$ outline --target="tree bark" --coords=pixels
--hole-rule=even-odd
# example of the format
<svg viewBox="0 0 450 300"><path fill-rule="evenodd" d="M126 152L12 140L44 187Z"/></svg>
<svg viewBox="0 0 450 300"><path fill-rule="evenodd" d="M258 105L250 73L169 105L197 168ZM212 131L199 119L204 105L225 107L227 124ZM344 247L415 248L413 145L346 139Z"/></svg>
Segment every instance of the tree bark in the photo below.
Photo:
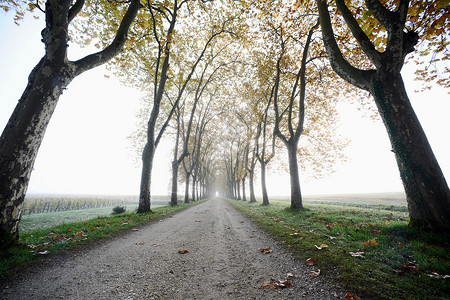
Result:
<svg viewBox="0 0 450 300"><path fill-rule="evenodd" d="M176 160L172 162L172 181L171 196L170 205L173 206L174 206L178 205L177 194L178 178L178 169L179 163L178 165L178 160Z"/></svg>
<svg viewBox="0 0 450 300"><path fill-rule="evenodd" d="M303 209L299 173L297 155L297 142L292 142L287 145L289 164L290 182L291 196L291 209Z"/></svg>
<svg viewBox="0 0 450 300"><path fill-rule="evenodd" d="M184 202L187 203L191 202L190 201L189 196L189 188L190 174L188 173L186 173L185 192Z"/></svg>
<svg viewBox="0 0 450 300"><path fill-rule="evenodd" d="M240 185L240 180L237 180L236 183L237 199L237 200L241 200Z"/></svg>
<svg viewBox="0 0 450 300"><path fill-rule="evenodd" d="M174 147L174 154L172 164L172 182L171 195L170 206L174 206L178 205L178 197L177 193L178 193L177 189L178 185L178 174L179 166L181 162L178 158L178 150L180 134L180 116L178 112L177 117L177 126L176 139ZM184 159L184 155L182 158Z"/></svg>
<svg viewBox="0 0 450 300"><path fill-rule="evenodd" d="M263 201L262 205L269 205L269 200L267 191L266 180L266 163L262 161L261 164L261 185L262 191Z"/></svg>
<svg viewBox="0 0 450 300"><path fill-rule="evenodd" d="M151 212L151 180L153 161L156 148L153 142L148 142L145 146L143 151L142 158L142 166L140 187L139 202L137 213Z"/></svg>
<svg viewBox="0 0 450 300"><path fill-rule="evenodd" d="M28 83L0 138L0 248L7 248L19 239L18 227L22 213L22 207L35 160L47 127L61 95L75 77L88 70L105 63L119 53L124 45L129 27L135 18L140 7L140 2L136 0L131 2L117 31L116 36L109 46L99 52L85 57L73 63L67 59L68 31L69 23L82 8L84 1L78 0L71 6L72 1L47 0L45 7L46 26L42 32L43 42L45 46L45 55L31 72L28 79Z"/></svg>
<svg viewBox="0 0 450 300"><path fill-rule="evenodd" d="M48 124L55 109L60 96L65 88L73 78L64 72L65 67L59 66L63 77L56 73L52 76L46 76L46 70L55 66L43 58L30 74L28 84L20 100L8 122L0 139L0 195L1 199L0 206L1 215L0 244L7 245L18 239L18 227L21 217L23 203L34 163Z"/></svg>
<svg viewBox="0 0 450 300"><path fill-rule="evenodd" d="M196 177L194 174L192 177L192 188L191 186L192 190L191 194L192 196L192 201L195 202L196 200Z"/></svg>
<svg viewBox="0 0 450 300"><path fill-rule="evenodd" d="M410 103L400 74L391 74L383 72L378 72L373 78L370 91L376 102L381 117L386 127L396 159L400 174L406 194L410 219L410 224L414 227L431 229L437 231L450 232L450 194L448 185L417 117Z"/></svg>
<svg viewBox="0 0 450 300"><path fill-rule="evenodd" d="M246 199L246 189L245 180L245 176L242 180L242 199L245 203Z"/></svg>
<svg viewBox="0 0 450 300"><path fill-rule="evenodd" d="M252 203L256 202L256 199L254 189L254 163L250 171L249 172L249 184L250 194L250 198L249 202Z"/></svg>

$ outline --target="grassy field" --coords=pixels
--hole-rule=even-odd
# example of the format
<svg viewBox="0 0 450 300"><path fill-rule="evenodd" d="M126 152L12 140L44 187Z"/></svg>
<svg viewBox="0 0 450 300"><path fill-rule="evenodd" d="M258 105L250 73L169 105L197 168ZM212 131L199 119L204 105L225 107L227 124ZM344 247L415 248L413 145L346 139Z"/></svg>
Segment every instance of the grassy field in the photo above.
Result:
<svg viewBox="0 0 450 300"><path fill-rule="evenodd" d="M111 215L113 207L104 207L100 208L93 208L87 209L56 212L43 213L26 215L22 216L21 222L19 226L20 232L30 232L36 230L54 227L61 224L65 224L82 221L89 220L89 219ZM169 203L164 200L159 201L152 201L152 208L165 206ZM127 211L135 211L137 208L137 204L124 205Z"/></svg>
<svg viewBox="0 0 450 300"><path fill-rule="evenodd" d="M240 201L229 201L236 207L258 224L301 260L305 261L311 257L309 268L317 273L320 269L320 276L325 276L347 287L348 291L365 299L450 299L450 278L444 280L444 275L450 275L450 238L445 235L439 235L411 230L407 225L408 215L404 198L400 195L384 195L321 196L309 197L304 201L305 211L293 211L289 209L289 203L285 198L274 201L266 208L259 202L251 204Z"/></svg>

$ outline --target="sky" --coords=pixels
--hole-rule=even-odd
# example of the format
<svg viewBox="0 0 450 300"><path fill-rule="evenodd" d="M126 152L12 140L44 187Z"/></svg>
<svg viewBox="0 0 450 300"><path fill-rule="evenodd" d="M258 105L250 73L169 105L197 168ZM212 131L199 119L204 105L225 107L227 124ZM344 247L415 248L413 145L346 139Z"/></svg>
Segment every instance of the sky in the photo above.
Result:
<svg viewBox="0 0 450 300"><path fill-rule="evenodd" d="M47 130L36 160L28 189L28 194L48 194L135 195L139 194L140 174L141 170L127 138L136 127L136 114L139 104L140 92L122 85L117 78L104 78L105 67L98 67L75 78L61 97ZM385 128L380 120L374 121L365 117L353 105L342 103L339 109L341 117L339 133L352 141L346 151L350 161L337 165L335 173L321 180L301 178L302 193L306 195L321 194L334 194L403 192L403 188ZM19 27L13 24L13 14L0 12L0 113L0 131L4 128L27 83L27 77L44 53L40 33L43 27L43 19L37 20L28 17ZM448 139L450 98L446 90L438 87L423 93L413 93L414 88L421 84L413 81L414 64L407 64L402 72L409 97L429 140L446 178L450 178L450 143ZM170 181L170 159L171 143L163 141L157 150L151 192L156 195L167 195ZM289 195L289 175L271 172L267 179L269 195ZM72 44L69 48L69 58L74 58L84 52Z"/></svg>

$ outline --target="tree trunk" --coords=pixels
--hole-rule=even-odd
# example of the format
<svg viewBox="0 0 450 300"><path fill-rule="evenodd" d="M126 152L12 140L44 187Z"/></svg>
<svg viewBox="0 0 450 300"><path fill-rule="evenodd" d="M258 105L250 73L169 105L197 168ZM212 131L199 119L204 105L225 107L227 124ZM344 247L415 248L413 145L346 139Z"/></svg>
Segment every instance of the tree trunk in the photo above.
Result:
<svg viewBox="0 0 450 300"><path fill-rule="evenodd" d="M196 193L196 199L199 200L201 199L201 186L200 181L197 181L196 184L197 184Z"/></svg>
<svg viewBox="0 0 450 300"><path fill-rule="evenodd" d="M188 173L186 173L185 191L185 195L184 200L185 203L189 203L190 202L189 195L189 186L190 174Z"/></svg>
<svg viewBox="0 0 450 300"><path fill-rule="evenodd" d="M242 196L243 194L242 199L244 201L246 201L246 192L245 188L246 190L245 183L245 176L242 180Z"/></svg>
<svg viewBox="0 0 450 300"><path fill-rule="evenodd" d="M256 202L256 199L254 189L254 168L252 168L252 169L249 173L249 181L250 197L250 201L248 202L252 203Z"/></svg>
<svg viewBox="0 0 450 300"><path fill-rule="evenodd" d="M297 143L292 141L288 144L286 144L288 150L289 168L290 177L291 197L291 209L303 209L301 192L299 174L297 155Z"/></svg>
<svg viewBox="0 0 450 300"><path fill-rule="evenodd" d="M269 205L269 201L267 192L266 181L266 163L262 161L261 164L261 181L262 191L263 201L262 205Z"/></svg>
<svg viewBox="0 0 450 300"><path fill-rule="evenodd" d="M241 200L240 185L240 180L237 180L236 185L237 196L237 200Z"/></svg>
<svg viewBox="0 0 450 300"><path fill-rule="evenodd" d="M192 178L192 194L191 192L192 197L192 201L195 202L196 200L196 178L194 175Z"/></svg>
<svg viewBox="0 0 450 300"><path fill-rule="evenodd" d="M39 148L44 137L45 131L59 99L63 91L73 78L66 73L67 69L62 66L55 66L43 58L30 74L28 84L24 92L6 126L0 139L0 209L1 215L0 222L0 244L5 246L18 239L18 227L21 217L23 203L33 167Z"/></svg>
<svg viewBox="0 0 450 300"><path fill-rule="evenodd" d="M171 206L175 206L178 205L177 195L178 177L178 169L179 163L178 165L178 160L174 160L172 163L172 180L171 197L170 204Z"/></svg>
<svg viewBox="0 0 450 300"><path fill-rule="evenodd" d="M155 148L154 144L150 139L145 146L143 151L142 158L142 163L143 163L141 176L140 191L139 200L138 213L149 212L151 211L151 180L153 161L156 148Z"/></svg>
<svg viewBox="0 0 450 300"><path fill-rule="evenodd" d="M430 146L426 136L410 103L400 74L392 74L378 71L371 83L371 92L376 102L379 111L388 133L406 193L411 226L432 229L436 231L450 231L450 192L444 176Z"/></svg>

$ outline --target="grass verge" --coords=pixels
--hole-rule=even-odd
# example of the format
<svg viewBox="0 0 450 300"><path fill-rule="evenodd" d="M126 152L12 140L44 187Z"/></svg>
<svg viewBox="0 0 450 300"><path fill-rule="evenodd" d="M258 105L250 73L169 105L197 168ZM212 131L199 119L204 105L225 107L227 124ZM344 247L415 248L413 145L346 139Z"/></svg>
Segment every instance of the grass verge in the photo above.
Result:
<svg viewBox="0 0 450 300"><path fill-rule="evenodd" d="M450 238L445 235L439 235L411 230L407 225L406 213L396 211L342 206L321 204L307 205L305 210L295 212L289 208L289 203L271 202L271 206L263 206L259 203L252 203L229 201L233 206L245 214L287 248L299 259L304 260L311 258L315 260L315 265L310 270L321 270L320 274L328 276L362 298L389 299L450 299L450 278L446 279L437 277L450 274Z"/></svg>
<svg viewBox="0 0 450 300"><path fill-rule="evenodd" d="M198 200L198 202L186 204L182 203L174 207L168 206L153 208L151 213L146 213L126 212L121 214L94 218L89 220L65 224L61 224L53 227L28 232L21 234L18 245L10 249L4 253L0 253L0 278L7 276L13 272L52 255L53 254L60 253L72 248L90 243L102 239L107 238L128 230L132 230L137 226L149 223L194 205L203 202Z"/></svg>

